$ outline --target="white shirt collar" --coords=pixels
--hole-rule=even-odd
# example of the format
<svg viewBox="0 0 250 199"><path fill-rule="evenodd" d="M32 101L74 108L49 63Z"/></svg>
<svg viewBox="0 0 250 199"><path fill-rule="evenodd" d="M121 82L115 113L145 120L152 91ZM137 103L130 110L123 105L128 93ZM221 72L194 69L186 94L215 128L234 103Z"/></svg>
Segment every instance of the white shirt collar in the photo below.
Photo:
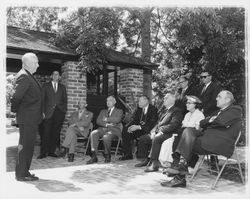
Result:
<svg viewBox="0 0 250 199"><path fill-rule="evenodd" d="M149 105L147 105L147 106L143 108L144 112L144 114L146 114L148 110Z"/></svg>
<svg viewBox="0 0 250 199"><path fill-rule="evenodd" d="M205 88L207 88L211 83L211 81L205 85Z"/></svg>

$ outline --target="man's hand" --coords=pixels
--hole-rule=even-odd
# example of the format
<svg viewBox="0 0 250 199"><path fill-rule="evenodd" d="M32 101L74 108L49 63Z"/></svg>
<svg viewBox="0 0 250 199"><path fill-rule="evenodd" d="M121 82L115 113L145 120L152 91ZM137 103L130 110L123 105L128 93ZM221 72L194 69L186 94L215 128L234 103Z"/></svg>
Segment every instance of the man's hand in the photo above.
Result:
<svg viewBox="0 0 250 199"><path fill-rule="evenodd" d="M45 113L42 113L43 120L45 117Z"/></svg>
<svg viewBox="0 0 250 199"><path fill-rule="evenodd" d="M139 130L141 129L140 125L133 125L128 128L128 132L131 133L134 131Z"/></svg>

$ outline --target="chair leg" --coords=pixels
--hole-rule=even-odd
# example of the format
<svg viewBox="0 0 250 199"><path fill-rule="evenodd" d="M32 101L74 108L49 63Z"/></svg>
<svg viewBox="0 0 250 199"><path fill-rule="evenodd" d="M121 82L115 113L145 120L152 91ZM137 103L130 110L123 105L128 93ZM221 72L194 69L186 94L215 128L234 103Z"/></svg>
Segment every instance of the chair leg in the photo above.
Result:
<svg viewBox="0 0 250 199"><path fill-rule="evenodd" d="M227 158L221 169L218 175L217 176L215 181L211 188L212 189L214 189L223 171L226 165L227 165L228 160Z"/></svg>
<svg viewBox="0 0 250 199"><path fill-rule="evenodd" d="M114 160L115 161L117 156L118 150L121 142L121 138L119 138L118 141L117 146L115 151Z"/></svg>
<svg viewBox="0 0 250 199"><path fill-rule="evenodd" d="M192 175L190 180L193 181L198 172L201 168L201 167L203 164L205 159L205 155L204 155L200 156L200 158L202 160L199 161L196 169Z"/></svg>
<svg viewBox="0 0 250 199"><path fill-rule="evenodd" d="M86 146L84 154L83 158L84 160L88 149L88 148L90 141L90 137L89 137L87 142L86 145Z"/></svg>
<svg viewBox="0 0 250 199"><path fill-rule="evenodd" d="M238 168L239 171L242 183L245 184L245 183L242 170L239 159L237 152L236 151L235 156L237 158L235 158L237 162L239 169Z"/></svg>

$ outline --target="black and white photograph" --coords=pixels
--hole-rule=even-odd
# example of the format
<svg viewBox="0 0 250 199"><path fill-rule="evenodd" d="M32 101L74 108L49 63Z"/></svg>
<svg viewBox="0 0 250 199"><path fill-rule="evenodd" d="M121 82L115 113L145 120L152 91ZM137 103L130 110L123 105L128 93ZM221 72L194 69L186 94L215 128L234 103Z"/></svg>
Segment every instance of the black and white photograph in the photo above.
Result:
<svg viewBox="0 0 250 199"><path fill-rule="evenodd" d="M0 33L1 49L0 94L1 98L0 171L0 197L8 199L96 198L141 198L145 199L182 198L247 198L249 193L249 81L248 77L249 39L249 7L246 0L232 1L216 1L204 2L193 0L189 2L180 0L129 1L84 1L80 0L70 1L53 0L49 1L21 1L11 0L1 4Z"/></svg>

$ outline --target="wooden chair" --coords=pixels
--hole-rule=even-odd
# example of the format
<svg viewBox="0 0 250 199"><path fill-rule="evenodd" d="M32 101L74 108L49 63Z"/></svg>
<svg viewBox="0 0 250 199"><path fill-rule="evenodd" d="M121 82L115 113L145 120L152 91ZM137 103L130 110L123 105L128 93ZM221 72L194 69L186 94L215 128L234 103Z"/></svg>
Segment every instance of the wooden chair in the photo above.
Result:
<svg viewBox="0 0 250 199"><path fill-rule="evenodd" d="M195 177L199 171L199 170L204 169L209 170L207 171L218 173L218 174L214 183L212 184L211 189L214 189L216 186L220 177L226 166L229 168L235 169L238 170L241 178L242 183L244 184L244 180L242 170L240 163L239 155L238 154L237 146L236 145L241 135L241 132L239 132L239 134L236 140L235 145L234 151L233 155L229 158L222 156L226 159L225 160L224 164L223 164L221 169L220 170L217 161L216 164L216 170L209 168L202 168L204 161L207 157L208 162L209 161L209 157L207 156L218 156L218 154L201 155L200 157L200 161L197 164L196 169L191 178L191 181L194 180ZM238 168L228 165L229 161L233 161L237 163L238 167Z"/></svg>

